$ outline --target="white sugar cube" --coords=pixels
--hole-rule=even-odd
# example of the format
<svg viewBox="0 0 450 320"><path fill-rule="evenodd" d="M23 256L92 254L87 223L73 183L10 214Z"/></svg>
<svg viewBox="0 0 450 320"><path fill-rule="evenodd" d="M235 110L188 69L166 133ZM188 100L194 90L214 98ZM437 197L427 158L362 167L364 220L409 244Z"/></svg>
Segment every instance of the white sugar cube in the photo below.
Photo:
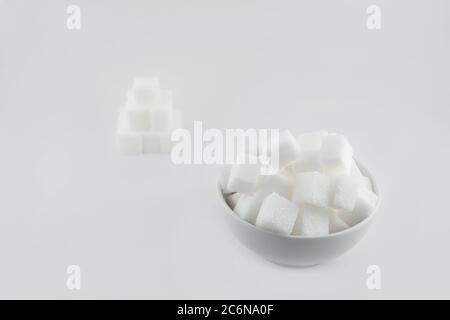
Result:
<svg viewBox="0 0 450 320"><path fill-rule="evenodd" d="M349 211L353 210L358 195L358 191L361 185L361 178L356 178L349 176L343 175L339 175L336 179L334 186L334 190L331 199L330 206L334 208Z"/></svg>
<svg viewBox="0 0 450 320"><path fill-rule="evenodd" d="M135 102L137 106L150 107L158 106L160 103L160 95L158 90L151 90L147 89L137 88L138 89L133 89L134 99Z"/></svg>
<svg viewBox="0 0 450 320"><path fill-rule="evenodd" d="M258 182L256 194L260 196L264 197L274 192L275 192L281 196L289 199L291 197L292 189L292 181L289 177L279 173L272 175L263 175L259 178L259 182Z"/></svg>
<svg viewBox="0 0 450 320"><path fill-rule="evenodd" d="M150 124L153 131L158 132L168 132L172 130L173 124L173 113L172 109L156 107L149 110L150 114Z"/></svg>
<svg viewBox="0 0 450 320"><path fill-rule="evenodd" d="M142 137L136 133L130 132L127 120L127 114L125 108L120 108L119 111L117 126L117 143L118 149L120 154L132 155L141 154L142 152Z"/></svg>
<svg viewBox="0 0 450 320"><path fill-rule="evenodd" d="M337 213L333 212L330 212L329 215L329 233L335 233L346 229L350 227L339 217Z"/></svg>
<svg viewBox="0 0 450 320"><path fill-rule="evenodd" d="M137 105L133 89L128 89L126 93L126 101L125 108L132 108L137 106Z"/></svg>
<svg viewBox="0 0 450 320"><path fill-rule="evenodd" d="M298 159L291 163L290 167L293 173L299 173L304 172L315 171L320 172L322 169L320 158L320 154L319 151L301 151Z"/></svg>
<svg viewBox="0 0 450 320"><path fill-rule="evenodd" d="M263 198L258 197L253 195L245 194L241 194L234 208L234 212L238 215L243 219L251 223L255 223Z"/></svg>
<svg viewBox="0 0 450 320"><path fill-rule="evenodd" d="M278 170L277 173L278 174L289 179L291 182L292 184L294 179L295 175L291 169L290 167L285 167L285 168Z"/></svg>
<svg viewBox="0 0 450 320"><path fill-rule="evenodd" d="M135 77L132 88L127 91L127 102L125 108L121 108L119 116L118 133L119 152L132 154L143 153L167 153L171 151L173 144L171 137L172 131L181 127L181 112L177 109L172 109L172 92L169 90L161 90L158 77Z"/></svg>
<svg viewBox="0 0 450 320"><path fill-rule="evenodd" d="M372 183L370 179L371 178L369 178L365 176L363 176L362 179L361 186L371 191L373 191L372 187Z"/></svg>
<svg viewBox="0 0 450 320"><path fill-rule="evenodd" d="M142 144L142 138L140 134L129 132L121 132L117 134L117 139L118 149L120 154L132 155L141 154L142 152L143 145Z"/></svg>
<svg viewBox="0 0 450 320"><path fill-rule="evenodd" d="M349 174L352 163L352 148L346 137L342 135L338 134L329 134L324 138L320 152L321 162L323 169L327 172L331 173L336 174L336 173Z"/></svg>
<svg viewBox="0 0 450 320"><path fill-rule="evenodd" d="M159 79L155 77L147 77L143 78L135 78L134 80L133 87L131 91L133 95L135 101L138 106L146 106L144 107L156 106L160 104L161 94L159 83Z"/></svg>
<svg viewBox="0 0 450 320"><path fill-rule="evenodd" d="M323 236L329 234L329 214L326 209L307 205L302 208L299 213L292 232L293 235L310 236Z"/></svg>
<svg viewBox="0 0 450 320"><path fill-rule="evenodd" d="M262 156L267 158L271 158L270 157L271 150L273 146L278 146L278 140L275 139L275 137L266 135L264 136L258 137L258 141L256 145L254 146L249 146L249 153L254 155L257 156Z"/></svg>
<svg viewBox="0 0 450 320"><path fill-rule="evenodd" d="M289 171L292 175L289 168L287 167L280 169L279 166L277 159L273 159L269 157L261 155L260 154L257 158L260 164L260 171L261 175L274 175L278 174L283 171ZM251 155L253 156L255 155L251 153L253 151L251 150L249 151ZM287 177L287 176L283 174L283 176Z"/></svg>
<svg viewBox="0 0 450 320"><path fill-rule="evenodd" d="M279 162L279 167L282 168L292 162L298 159L300 151L296 140L289 130L285 130L280 133L278 142L276 145L278 146ZM271 152L276 152L276 150L271 150Z"/></svg>
<svg viewBox="0 0 450 320"><path fill-rule="evenodd" d="M241 196L241 194L239 193L231 193L233 194L226 195L226 201L228 205L231 209L234 209L236 206Z"/></svg>
<svg viewBox="0 0 450 320"><path fill-rule="evenodd" d="M313 132L310 132L299 135L297 139L300 151L301 152L305 152L318 151L322 148L323 139L328 135L328 131L317 131Z"/></svg>
<svg viewBox="0 0 450 320"><path fill-rule="evenodd" d="M147 131L151 129L151 127L149 115L149 109L144 107L132 107L125 109L127 114L128 124L130 130L134 132Z"/></svg>
<svg viewBox="0 0 450 320"><path fill-rule="evenodd" d="M256 221L256 226L268 230L278 233L288 235L291 233L298 215L299 208L287 199L281 196L276 193L272 193L264 199L258 214Z"/></svg>
<svg viewBox="0 0 450 320"><path fill-rule="evenodd" d="M352 211L345 211L339 212L339 216L348 226L353 226L360 222L366 218L372 213L375 208L377 201L377 195L371 191L364 188L360 188L358 194L355 205Z"/></svg>
<svg viewBox="0 0 450 320"><path fill-rule="evenodd" d="M148 131L141 134L142 135L143 153L147 154L150 153L161 153L160 136L158 133Z"/></svg>
<svg viewBox="0 0 450 320"><path fill-rule="evenodd" d="M253 192L257 184L260 173L260 168L259 164L246 163L244 164L235 164L232 166L228 182L227 189L232 192L236 192L247 193Z"/></svg>
<svg viewBox="0 0 450 320"><path fill-rule="evenodd" d="M292 172L297 173L314 171L321 172L322 170L320 150L321 149L324 138L328 135L328 131L316 131L299 135L297 139L300 152L297 160L296 160L290 165Z"/></svg>
<svg viewBox="0 0 450 320"><path fill-rule="evenodd" d="M224 193L231 193L231 191L227 189L230 174L232 166L231 165L227 165L223 164L225 165L220 165L219 170L219 182L221 186L223 194Z"/></svg>
<svg viewBox="0 0 450 320"><path fill-rule="evenodd" d="M308 204L320 207L327 207L329 203L330 198L331 186L328 176L318 172L304 172L296 175L294 179L294 183L292 195L292 201L297 204L300 205Z"/></svg>
<svg viewBox="0 0 450 320"><path fill-rule="evenodd" d="M362 179L363 176L358 166L354 160L352 158L350 169L350 176L354 178Z"/></svg>
<svg viewBox="0 0 450 320"><path fill-rule="evenodd" d="M367 189L372 190L372 184L370 179L362 174L359 168L354 160L353 160L350 171L350 177L356 178L360 179L361 183L361 187L363 187Z"/></svg>

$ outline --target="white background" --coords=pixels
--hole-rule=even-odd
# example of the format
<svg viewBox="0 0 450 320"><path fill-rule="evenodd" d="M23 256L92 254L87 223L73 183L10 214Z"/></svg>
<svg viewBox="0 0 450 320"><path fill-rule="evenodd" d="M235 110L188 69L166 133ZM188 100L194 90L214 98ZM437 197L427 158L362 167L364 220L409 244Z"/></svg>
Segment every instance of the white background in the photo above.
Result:
<svg viewBox="0 0 450 320"><path fill-rule="evenodd" d="M450 264L449 252L450 232L449 170L450 154L450 4L447 0L397 1L237 1L128 1L44 1L2 0L0 12L0 298L365 298L449 298ZM271 264L244 248L226 229L215 190L215 168L204 166L174 166L167 155L119 157L114 140L118 108L125 102L125 91L136 75L159 75L163 86L175 90L176 106L184 110L184 124L190 129L194 120L203 120L205 127L232 128L288 128L297 133L322 128L347 134L354 146L355 154L376 176L383 196L379 214L367 236L351 252L327 264L305 269L286 268ZM370 32L366 27L366 8L374 2L382 8L382 30ZM66 289L66 268L73 263L82 267L82 287L79 292ZM66 8L70 3L81 6L82 30L70 32L66 27ZM375 263L382 269L382 291L369 291L366 287L366 268Z"/></svg>

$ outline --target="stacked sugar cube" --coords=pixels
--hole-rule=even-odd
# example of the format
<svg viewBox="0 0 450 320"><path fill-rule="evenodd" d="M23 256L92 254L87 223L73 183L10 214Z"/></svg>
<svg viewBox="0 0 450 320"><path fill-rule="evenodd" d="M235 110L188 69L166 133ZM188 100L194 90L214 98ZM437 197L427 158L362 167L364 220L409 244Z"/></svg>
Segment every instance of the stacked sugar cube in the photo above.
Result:
<svg viewBox="0 0 450 320"><path fill-rule="evenodd" d="M119 114L117 134L119 152L123 154L169 153L172 147L171 134L173 130L181 126L181 111L173 108L172 95L171 90L161 89L158 77L143 77L141 78L135 78L132 87L127 93L127 102L125 106L120 109Z"/></svg>
<svg viewBox="0 0 450 320"><path fill-rule="evenodd" d="M286 235L321 236L341 231L357 224L369 216L373 211L377 202L377 195L373 192L370 179L363 175L354 160L352 148L347 138L343 135L321 131L302 134L297 139L288 131L281 132L278 143L280 168L275 175L260 175L260 164L238 164L222 167L219 177L223 192L230 207L243 219L261 228Z"/></svg>

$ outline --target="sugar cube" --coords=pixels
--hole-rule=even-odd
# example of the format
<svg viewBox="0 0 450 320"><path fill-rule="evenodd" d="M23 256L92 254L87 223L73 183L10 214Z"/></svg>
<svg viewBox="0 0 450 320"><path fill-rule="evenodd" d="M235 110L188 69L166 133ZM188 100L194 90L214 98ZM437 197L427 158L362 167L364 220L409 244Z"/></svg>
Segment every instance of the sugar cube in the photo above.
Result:
<svg viewBox="0 0 450 320"><path fill-rule="evenodd" d="M161 153L160 135L157 133L149 131L148 131L146 132L141 133L142 137L143 151L143 153L147 154L148 153Z"/></svg>
<svg viewBox="0 0 450 320"><path fill-rule="evenodd" d="M322 170L320 151L324 138L328 135L328 131L316 131L302 134L297 138L299 147L300 153L297 160L296 160L290 165L293 172L296 173L312 171L316 171L321 172Z"/></svg>
<svg viewBox="0 0 450 320"><path fill-rule="evenodd" d="M172 109L172 92L169 90L161 90L158 77L135 77L132 88L127 91L127 102L125 108L120 109L117 133L120 152L129 154L146 153L167 153L171 151L173 144L171 137L172 131L181 127L181 111L177 109Z"/></svg>
<svg viewBox="0 0 450 320"><path fill-rule="evenodd" d="M291 169L290 167L286 167L284 168L279 170L278 169L277 174L283 175L281 176L288 178L291 182L292 184L295 175Z"/></svg>
<svg viewBox="0 0 450 320"><path fill-rule="evenodd" d="M256 226L268 230L282 234L288 235L291 233L298 215L299 208L287 199L281 196L276 193L272 193L264 199L258 214L256 221Z"/></svg>
<svg viewBox="0 0 450 320"><path fill-rule="evenodd" d="M329 134L324 138L320 152L320 156L321 164L324 170L331 173L336 173L349 174L352 161L352 148L346 137L342 135L338 134Z"/></svg>
<svg viewBox="0 0 450 320"><path fill-rule="evenodd" d="M280 133L278 143L276 144L278 148L279 159L279 163L280 169L292 162L296 160L299 156L300 151L296 140L289 130L285 130ZM277 150L271 150L271 152L276 152Z"/></svg>
<svg viewBox="0 0 450 320"><path fill-rule="evenodd" d="M352 159L351 163L350 172L350 176L356 178L361 179L363 176L358 166L354 160Z"/></svg>
<svg viewBox="0 0 450 320"><path fill-rule="evenodd" d="M276 174L280 171L277 170L280 168L273 168L272 165L271 160L268 156L258 155L254 148L249 148L249 151L250 157L256 158L259 162L261 167L260 169L260 173L266 175Z"/></svg>
<svg viewBox="0 0 450 320"><path fill-rule="evenodd" d="M239 193L231 193L233 194L226 195L226 201L230 208L233 209L234 209L239 200L241 196L241 194Z"/></svg>
<svg viewBox="0 0 450 320"><path fill-rule="evenodd" d="M320 160L320 155L319 151L301 151L298 159L291 163L290 167L293 173L307 172L311 171L315 171L319 172L323 169L322 168Z"/></svg>
<svg viewBox="0 0 450 320"><path fill-rule="evenodd" d="M160 104L161 92L160 93L159 79L155 77L147 77L145 78L135 78L132 90L132 94L137 105L147 107L152 106L156 106Z"/></svg>
<svg viewBox="0 0 450 320"><path fill-rule="evenodd" d="M172 130L173 122L173 113L172 109L166 108L156 107L149 110L150 114L150 124L153 131L158 132L167 132Z"/></svg>
<svg viewBox="0 0 450 320"><path fill-rule="evenodd" d="M232 166L228 182L227 189L232 192L236 192L247 193L254 191L260 175L260 169L259 164L247 163L242 164L235 164Z"/></svg>
<svg viewBox="0 0 450 320"><path fill-rule="evenodd" d="M352 211L345 211L339 212L339 216L348 226L353 226L360 222L369 216L373 211L376 205L377 201L377 195L370 190L364 188L360 188L358 194L355 205Z"/></svg>
<svg viewBox="0 0 450 320"><path fill-rule="evenodd" d="M329 215L329 233L335 233L346 229L350 227L339 217L337 213L333 212L330 212Z"/></svg>
<svg viewBox="0 0 450 320"><path fill-rule="evenodd" d="M241 194L234 208L234 212L239 215L243 219L254 224L256 220L263 198L258 197L254 195L245 194Z"/></svg>
<svg viewBox="0 0 450 320"><path fill-rule="evenodd" d="M365 176L362 177L362 181L361 183L362 187L363 187L371 191L373 191L372 188L372 183L370 179L371 178L369 178Z"/></svg>
<svg viewBox="0 0 450 320"><path fill-rule="evenodd" d="M310 236L321 236L329 234L329 215L326 209L307 205L303 206L299 213L292 232L293 235Z"/></svg>
<svg viewBox="0 0 450 320"><path fill-rule="evenodd" d="M139 134L130 132L121 132L117 134L117 141L118 145L119 153L129 155L141 154L142 152L143 145L142 144L142 138Z"/></svg>
<svg viewBox="0 0 450 320"><path fill-rule="evenodd" d="M119 111L117 126L117 141L118 149L120 154L133 155L142 153L142 137L138 134L130 132L127 120L127 114L125 108L121 108Z"/></svg>
<svg viewBox="0 0 450 320"><path fill-rule="evenodd" d="M127 109L125 108L120 108L119 110L117 124L117 133L129 132L129 126L127 116Z"/></svg>
<svg viewBox="0 0 450 320"><path fill-rule="evenodd" d="M297 204L300 205L306 204L313 205L320 207L327 207L330 199L331 185L328 176L318 172L304 172L296 175L294 179L294 183L292 195L292 201Z"/></svg>
<svg viewBox="0 0 450 320"><path fill-rule="evenodd" d="M131 107L126 109L125 109L127 114L128 124L131 131L136 132L143 131L147 131L151 129L151 127L149 115L149 109L144 107Z"/></svg>
<svg viewBox="0 0 450 320"><path fill-rule="evenodd" d="M136 100L135 98L134 91L132 89L128 89L126 93L126 103L125 108L132 108L137 106Z"/></svg>
<svg viewBox="0 0 450 320"><path fill-rule="evenodd" d="M332 196L330 206L334 208L349 211L353 210L358 194L358 190L361 184L361 178L348 176L344 175L341 175L336 178L336 181L334 187L334 191Z"/></svg>
<svg viewBox="0 0 450 320"><path fill-rule="evenodd" d="M310 132L299 135L297 139L300 151L301 152L305 152L318 151L322 148L323 139L328 135L328 131L317 131L313 132Z"/></svg>
<svg viewBox="0 0 450 320"><path fill-rule="evenodd" d="M274 192L275 192L281 196L289 199L291 197L292 189L292 182L289 177L279 173L272 175L263 175L259 178L259 182L258 182L256 194L260 196L264 197Z"/></svg>
<svg viewBox="0 0 450 320"><path fill-rule="evenodd" d="M362 174L359 168L354 160L353 159L350 171L350 177L356 178L360 179L361 183L361 186L367 189L372 190L372 184L370 179Z"/></svg>

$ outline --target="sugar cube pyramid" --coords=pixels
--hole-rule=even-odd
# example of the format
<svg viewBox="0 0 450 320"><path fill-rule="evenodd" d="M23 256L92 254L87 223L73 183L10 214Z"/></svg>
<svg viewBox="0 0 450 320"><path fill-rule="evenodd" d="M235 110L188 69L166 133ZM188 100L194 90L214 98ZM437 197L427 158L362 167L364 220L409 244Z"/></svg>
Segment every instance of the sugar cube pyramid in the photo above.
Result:
<svg viewBox="0 0 450 320"><path fill-rule="evenodd" d="M173 130L181 127L181 113L179 109L173 109L172 91L160 88L159 78L155 77L138 77L134 79L132 88L127 91L127 100L125 106L119 109L117 136L118 150L122 154L132 155L154 153L170 153L172 147L171 134Z"/></svg>

